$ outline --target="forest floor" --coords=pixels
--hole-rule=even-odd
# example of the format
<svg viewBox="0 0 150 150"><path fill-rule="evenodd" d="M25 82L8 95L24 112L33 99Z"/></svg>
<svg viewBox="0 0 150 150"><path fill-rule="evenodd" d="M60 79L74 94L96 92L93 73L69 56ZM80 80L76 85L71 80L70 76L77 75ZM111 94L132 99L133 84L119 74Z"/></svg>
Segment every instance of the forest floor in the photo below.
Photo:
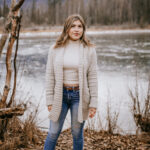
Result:
<svg viewBox="0 0 150 150"><path fill-rule="evenodd" d="M148 150L150 149L150 145L145 144L138 139L135 135L129 135L111 134L107 133L109 132L103 131L97 132L92 130L86 129L84 131L84 150ZM69 128L61 133L57 143L56 150L69 150L73 149L71 130ZM42 143L40 140L39 144L34 145L29 143L27 148L23 148L13 149L16 150L30 150L28 149L37 150L43 150L44 143L47 133L45 132L40 139L42 139Z"/></svg>
<svg viewBox="0 0 150 150"><path fill-rule="evenodd" d="M94 124L91 124L91 126L87 126L84 130L84 150L150 150L150 132L137 132L137 135L129 134L128 134L121 132L123 134L117 133L113 133L112 134L113 130L109 130L105 131L102 127L102 130L99 131L91 130L94 129ZM33 120L36 118L36 114L32 113L31 113L28 118L24 121L23 121L19 118L15 116L11 119L9 121L7 125L7 129L4 135L4 140L0 140L0 150L43 150L44 144L48 133L42 129L39 128L36 124L36 120ZM71 129L70 128L61 132L56 146L56 150L72 150L73 148Z"/></svg>

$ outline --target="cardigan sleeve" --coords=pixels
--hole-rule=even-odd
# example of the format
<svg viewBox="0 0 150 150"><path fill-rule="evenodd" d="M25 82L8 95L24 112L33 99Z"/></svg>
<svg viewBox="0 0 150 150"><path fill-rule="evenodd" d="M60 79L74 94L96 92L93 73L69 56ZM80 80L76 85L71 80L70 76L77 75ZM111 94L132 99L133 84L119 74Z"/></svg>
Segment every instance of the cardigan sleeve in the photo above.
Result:
<svg viewBox="0 0 150 150"><path fill-rule="evenodd" d="M54 87L55 81L54 74L53 59L53 46L52 46L49 51L48 56L46 67L46 75L45 80L46 84L45 82L46 90L46 105L49 106L47 105L52 105L54 97Z"/></svg>
<svg viewBox="0 0 150 150"><path fill-rule="evenodd" d="M97 61L97 57L95 47L92 47L91 52L90 59L90 63L88 71L88 83L89 87L90 97L91 98L90 101L89 107L92 107L97 108L98 102L98 70Z"/></svg>

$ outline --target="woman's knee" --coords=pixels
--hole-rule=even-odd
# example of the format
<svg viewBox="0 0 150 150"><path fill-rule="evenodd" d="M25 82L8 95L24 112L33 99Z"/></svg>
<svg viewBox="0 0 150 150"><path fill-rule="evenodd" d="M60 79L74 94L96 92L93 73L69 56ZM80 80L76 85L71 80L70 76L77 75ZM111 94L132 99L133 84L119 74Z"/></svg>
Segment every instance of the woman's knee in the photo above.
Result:
<svg viewBox="0 0 150 150"><path fill-rule="evenodd" d="M61 131L61 126L58 125L58 124L51 122L50 127L48 133L48 138L53 139L57 139Z"/></svg>
<svg viewBox="0 0 150 150"><path fill-rule="evenodd" d="M49 132L47 136L48 139L51 140L57 140L57 139L59 135L59 133L55 132L56 133L52 132Z"/></svg>
<svg viewBox="0 0 150 150"><path fill-rule="evenodd" d="M81 125L76 125L75 127L75 125L71 127L71 133L72 131L73 138L83 138L83 126Z"/></svg>
<svg viewBox="0 0 150 150"><path fill-rule="evenodd" d="M71 127L71 131L74 138L78 138L82 139L83 137L83 132L85 121L84 121L81 123L77 121L72 121Z"/></svg>

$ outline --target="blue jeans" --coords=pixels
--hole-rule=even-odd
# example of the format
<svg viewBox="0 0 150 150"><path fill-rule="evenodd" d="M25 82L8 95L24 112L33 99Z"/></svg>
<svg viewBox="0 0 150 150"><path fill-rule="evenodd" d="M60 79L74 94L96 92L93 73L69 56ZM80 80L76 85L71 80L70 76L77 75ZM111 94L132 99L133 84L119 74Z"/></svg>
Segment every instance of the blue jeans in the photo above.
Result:
<svg viewBox="0 0 150 150"><path fill-rule="evenodd" d="M52 122L54 121L50 120L50 125L47 137L45 142L44 149L45 150L55 150L55 145L56 147L57 140L61 132L63 125L65 119L68 111L70 108L71 114L71 130L73 138L73 150L83 150L84 141L83 132L84 125L85 121L82 123L78 122L78 115L79 97L79 90L74 91L74 90L69 91L64 88L63 89L63 94L62 109L60 115L60 116L57 122Z"/></svg>

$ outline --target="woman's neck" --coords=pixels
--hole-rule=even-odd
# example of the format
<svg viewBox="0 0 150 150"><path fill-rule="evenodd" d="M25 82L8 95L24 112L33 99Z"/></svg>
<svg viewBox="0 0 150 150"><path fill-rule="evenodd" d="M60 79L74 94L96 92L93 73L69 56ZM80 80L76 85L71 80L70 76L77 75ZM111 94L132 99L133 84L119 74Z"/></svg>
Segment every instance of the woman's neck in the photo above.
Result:
<svg viewBox="0 0 150 150"><path fill-rule="evenodd" d="M70 44L79 44L80 42L80 40L73 40L69 39L68 42Z"/></svg>

